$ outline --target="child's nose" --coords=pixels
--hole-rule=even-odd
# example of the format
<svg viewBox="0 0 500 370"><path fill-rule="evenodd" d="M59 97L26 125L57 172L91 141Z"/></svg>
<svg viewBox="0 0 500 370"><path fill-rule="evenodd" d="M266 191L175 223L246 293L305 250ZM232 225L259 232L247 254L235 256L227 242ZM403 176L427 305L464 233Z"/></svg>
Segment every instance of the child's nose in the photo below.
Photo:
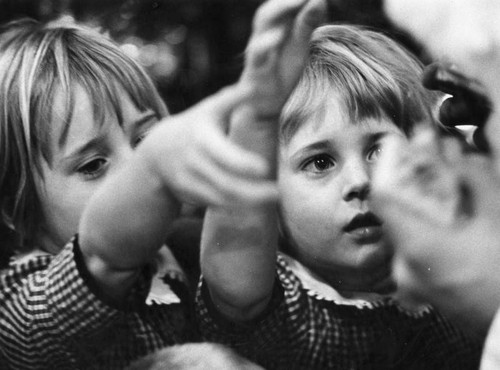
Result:
<svg viewBox="0 0 500 370"><path fill-rule="evenodd" d="M370 177L368 169L366 165L362 164L353 164L343 169L346 171L346 180L344 186L342 190L342 196L345 201L349 201L355 199L362 200L366 200L369 194L370 190Z"/></svg>

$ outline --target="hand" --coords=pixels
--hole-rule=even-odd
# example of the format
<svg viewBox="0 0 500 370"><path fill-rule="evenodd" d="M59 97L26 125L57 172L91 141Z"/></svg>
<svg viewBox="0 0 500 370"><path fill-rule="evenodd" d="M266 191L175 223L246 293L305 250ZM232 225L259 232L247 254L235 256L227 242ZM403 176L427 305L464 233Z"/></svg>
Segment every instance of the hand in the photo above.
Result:
<svg viewBox="0 0 500 370"><path fill-rule="evenodd" d="M493 169L493 161L475 154L463 154L457 140L447 139L438 143L434 133L429 130L417 133L410 145L405 142L392 141L382 155L374 175L373 188L373 201L375 209L383 218L389 235L395 246L394 270L400 300L410 305L424 301L430 302L468 327L483 331L487 329L496 311L500 306L500 275L497 270L500 265L500 180Z"/></svg>
<svg viewBox="0 0 500 370"><path fill-rule="evenodd" d="M139 147L145 148L147 159L167 187L180 201L204 205L223 206L275 202L278 196L275 184L263 179L268 172L268 165L260 156L244 150L229 140L226 135L229 117L234 109L250 98L249 90L239 85L226 88L183 113L165 119L144 141Z"/></svg>
<svg viewBox="0 0 500 370"><path fill-rule="evenodd" d="M254 19L253 32L248 45L245 66L240 83L249 86L253 93L253 102L255 109L260 115L270 117L277 117L281 112L282 107L301 76L302 70L308 57L309 43L312 31L326 19L326 2L322 0L270 0L259 8Z"/></svg>

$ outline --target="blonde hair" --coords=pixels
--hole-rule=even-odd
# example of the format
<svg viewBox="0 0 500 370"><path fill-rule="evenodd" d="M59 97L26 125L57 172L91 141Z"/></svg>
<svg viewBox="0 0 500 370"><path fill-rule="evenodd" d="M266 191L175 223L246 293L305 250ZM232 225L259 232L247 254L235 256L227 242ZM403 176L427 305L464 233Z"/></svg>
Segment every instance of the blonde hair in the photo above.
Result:
<svg viewBox="0 0 500 370"><path fill-rule="evenodd" d="M423 67L420 61L395 41L381 33L361 26L347 25L328 25L319 28L314 32L310 47L309 59L302 77L283 110L281 128L281 141L287 142L296 132L302 123L319 111L329 91L334 90L341 101L343 111L354 122L361 122L367 118L380 118L384 116L392 120L397 127L407 134L411 133L413 127L417 122L430 119L434 121L434 111L438 103L438 94L427 90L422 86L421 77Z"/></svg>
<svg viewBox="0 0 500 370"><path fill-rule="evenodd" d="M71 23L54 22L46 24L24 19L7 24L0 35L0 208L1 214L0 233L15 232L17 248L31 247L40 219L40 207L34 180L36 170L40 174L42 157L50 164L52 156L50 142L53 103L56 93L65 98L65 115L62 133L58 141L60 146L65 143L74 106L74 89L77 84L84 89L91 100L96 124L106 125L104 118L107 110L112 109L121 125L123 116L119 97L125 91L139 110L151 109L160 117L167 115L167 110L153 83L146 73L137 63L122 52L118 46L96 31Z"/></svg>

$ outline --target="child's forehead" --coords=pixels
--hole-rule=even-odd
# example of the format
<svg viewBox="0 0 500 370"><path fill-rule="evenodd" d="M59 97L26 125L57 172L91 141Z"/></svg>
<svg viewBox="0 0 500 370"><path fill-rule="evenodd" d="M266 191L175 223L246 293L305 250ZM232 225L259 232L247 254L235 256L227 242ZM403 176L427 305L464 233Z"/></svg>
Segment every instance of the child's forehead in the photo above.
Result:
<svg viewBox="0 0 500 370"><path fill-rule="evenodd" d="M70 89L58 88L55 93L51 109L50 120L48 130L50 133L50 144L51 152L62 150L66 145L68 141L76 138L97 136L111 125L120 124L118 120L117 113L111 101L102 96L98 101L91 96L93 95L81 86L77 84ZM118 99L120 105L133 104L126 96L128 95L123 90L123 96ZM102 111L102 115L97 114L98 110Z"/></svg>
<svg viewBox="0 0 500 370"><path fill-rule="evenodd" d="M305 127L309 130L317 130L326 123L325 119L327 115L331 121L336 121L345 119L349 117L346 104L344 98L339 90L327 83L322 83L321 86L310 86L304 85L299 87L289 101L284 111L282 123L282 131L288 139L292 139L299 131Z"/></svg>
<svg viewBox="0 0 500 370"><path fill-rule="evenodd" d="M304 142L327 141L334 143L343 144L349 142L353 142L388 132L400 133L401 131L387 116L373 117L368 117L358 120L353 120L351 116L345 113L334 103L326 105L324 109L318 112L303 123L292 138L290 142Z"/></svg>
<svg viewBox="0 0 500 370"><path fill-rule="evenodd" d="M318 143L323 143L323 145L332 148L334 147L339 149L350 145L368 143L378 137L390 133L401 134L401 130L397 126L389 117L382 112L376 114L359 116L348 110L345 100L335 88L333 88L323 94L318 96L314 105L314 109L310 109L304 114L299 114L301 120L296 125L288 139L280 141L282 149L297 151L305 147L314 146Z"/></svg>

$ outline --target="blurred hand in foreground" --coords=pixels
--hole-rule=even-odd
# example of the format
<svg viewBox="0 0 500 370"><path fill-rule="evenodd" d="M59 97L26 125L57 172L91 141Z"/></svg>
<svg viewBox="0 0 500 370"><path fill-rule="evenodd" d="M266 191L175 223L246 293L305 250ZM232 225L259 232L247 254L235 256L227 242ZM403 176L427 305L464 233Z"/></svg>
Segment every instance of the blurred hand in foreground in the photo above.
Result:
<svg viewBox="0 0 500 370"><path fill-rule="evenodd" d="M398 284L398 298L409 306L424 302L431 302L450 317L458 320L467 327L484 334L500 305L500 275L498 271L500 264L500 180L494 170L492 161L486 157L470 153L464 154L457 139L438 139L432 130L426 128L417 133L410 143L396 139L388 144L387 149L381 156L373 181L373 201L376 211L383 216L389 237L395 246L394 274Z"/></svg>

